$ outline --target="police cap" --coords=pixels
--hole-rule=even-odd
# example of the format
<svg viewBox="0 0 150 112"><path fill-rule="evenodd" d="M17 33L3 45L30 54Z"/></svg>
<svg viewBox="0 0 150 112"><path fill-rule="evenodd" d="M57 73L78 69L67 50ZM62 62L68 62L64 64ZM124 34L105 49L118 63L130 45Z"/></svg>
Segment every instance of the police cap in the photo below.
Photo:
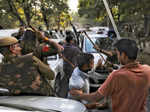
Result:
<svg viewBox="0 0 150 112"><path fill-rule="evenodd" d="M3 37L1 38L0 39L0 46L6 46L11 45L19 42L18 41L15 37Z"/></svg>

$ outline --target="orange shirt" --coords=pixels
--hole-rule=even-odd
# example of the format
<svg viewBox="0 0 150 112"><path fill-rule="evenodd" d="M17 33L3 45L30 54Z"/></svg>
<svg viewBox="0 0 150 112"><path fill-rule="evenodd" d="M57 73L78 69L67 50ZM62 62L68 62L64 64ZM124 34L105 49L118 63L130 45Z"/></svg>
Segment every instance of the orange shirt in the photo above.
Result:
<svg viewBox="0 0 150 112"><path fill-rule="evenodd" d="M131 63L120 68L120 69L113 72L112 72L103 84L98 90L99 93L104 96L110 96L112 100L112 111L115 112L146 112L146 99L148 95L150 71L150 66L138 64L139 63Z"/></svg>

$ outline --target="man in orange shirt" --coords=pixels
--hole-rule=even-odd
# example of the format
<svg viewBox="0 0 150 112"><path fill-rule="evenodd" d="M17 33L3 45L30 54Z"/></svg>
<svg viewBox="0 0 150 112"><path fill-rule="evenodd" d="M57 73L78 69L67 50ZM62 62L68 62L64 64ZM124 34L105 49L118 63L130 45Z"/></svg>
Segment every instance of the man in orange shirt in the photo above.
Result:
<svg viewBox="0 0 150 112"><path fill-rule="evenodd" d="M93 102L98 101L105 97L111 97L112 103L112 111L115 112L146 112L146 99L148 95L148 90L150 86L150 66L146 65L142 65L137 62L136 61L138 50L136 43L134 40L126 39L121 39L113 46L115 46L118 58L118 59L122 65L122 67L120 69L116 70L111 73L103 84L97 91L90 94L86 94L76 90L70 92L71 94L81 99L87 100Z"/></svg>

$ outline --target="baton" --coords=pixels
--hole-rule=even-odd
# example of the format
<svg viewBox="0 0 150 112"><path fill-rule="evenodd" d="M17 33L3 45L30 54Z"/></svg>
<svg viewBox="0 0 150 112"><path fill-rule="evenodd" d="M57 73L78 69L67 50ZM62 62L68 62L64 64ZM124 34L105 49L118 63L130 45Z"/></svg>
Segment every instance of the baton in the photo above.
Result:
<svg viewBox="0 0 150 112"><path fill-rule="evenodd" d="M88 35L86 32L87 31L82 31L84 32L86 36L90 41L96 49L98 52L100 52L100 48L98 48ZM103 56L103 55L99 53L99 55L101 56L105 63L106 63L106 61Z"/></svg>
<svg viewBox="0 0 150 112"><path fill-rule="evenodd" d="M59 54L63 59L65 61L70 64L74 69L75 67L75 65L70 61L62 54L59 53Z"/></svg>
<svg viewBox="0 0 150 112"><path fill-rule="evenodd" d="M76 66L63 55L59 53L59 54L63 59L65 61L70 64L74 69L75 67ZM29 27L30 27L34 30L32 31L38 32L38 30L30 25ZM48 41L48 38L46 37L42 38L47 41Z"/></svg>
<svg viewBox="0 0 150 112"><path fill-rule="evenodd" d="M114 67L116 67L115 64L114 64L109 61L104 59L103 55L101 53L100 55L101 51L100 53L100 49L101 48L98 48L89 36L88 35L86 32L87 31L83 31L83 33L85 33L86 36L90 41L93 45L94 46L95 46L97 47L95 47L98 52L99 52L100 57L101 56L105 63L105 65L107 61L108 64L110 64Z"/></svg>

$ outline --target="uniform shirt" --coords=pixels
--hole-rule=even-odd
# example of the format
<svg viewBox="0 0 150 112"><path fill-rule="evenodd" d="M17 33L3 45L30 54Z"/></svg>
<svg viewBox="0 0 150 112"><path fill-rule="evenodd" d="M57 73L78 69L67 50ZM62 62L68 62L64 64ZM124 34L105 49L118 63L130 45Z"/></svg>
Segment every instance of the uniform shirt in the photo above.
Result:
<svg viewBox="0 0 150 112"><path fill-rule="evenodd" d="M46 44L47 43L43 43L41 44L36 48L35 49L33 53L33 55L37 57L42 61L47 64L48 64L47 61L47 57L49 56L56 55L58 52L56 48L54 46Z"/></svg>
<svg viewBox="0 0 150 112"><path fill-rule="evenodd" d="M9 56L4 56L3 61L4 62L0 64L0 69L1 69L0 73L1 77L0 76L1 87L9 89L10 93L10 95L44 95L49 96L54 94L53 91L53 90L48 80L53 80L55 75L53 71L49 68L50 67L39 60L39 59L31 54L26 54L28 55L19 56L7 55Z"/></svg>
<svg viewBox="0 0 150 112"><path fill-rule="evenodd" d="M145 108L146 102L146 98L148 94L148 76L150 72L150 67L146 65L142 65L137 63L130 63L132 64L125 65L120 68L120 69L113 72L112 72L103 84L98 90L99 93L104 96L111 96L112 100L112 108L113 112L146 112Z"/></svg>
<svg viewBox="0 0 150 112"><path fill-rule="evenodd" d="M69 80L69 88L70 90L74 88L74 89L77 88L75 89L80 89L85 93L89 93L89 82L88 75L80 70L78 67L76 67L73 72L72 75ZM68 97L72 99L75 99L69 94L68 92ZM86 101L81 101L84 102Z"/></svg>

